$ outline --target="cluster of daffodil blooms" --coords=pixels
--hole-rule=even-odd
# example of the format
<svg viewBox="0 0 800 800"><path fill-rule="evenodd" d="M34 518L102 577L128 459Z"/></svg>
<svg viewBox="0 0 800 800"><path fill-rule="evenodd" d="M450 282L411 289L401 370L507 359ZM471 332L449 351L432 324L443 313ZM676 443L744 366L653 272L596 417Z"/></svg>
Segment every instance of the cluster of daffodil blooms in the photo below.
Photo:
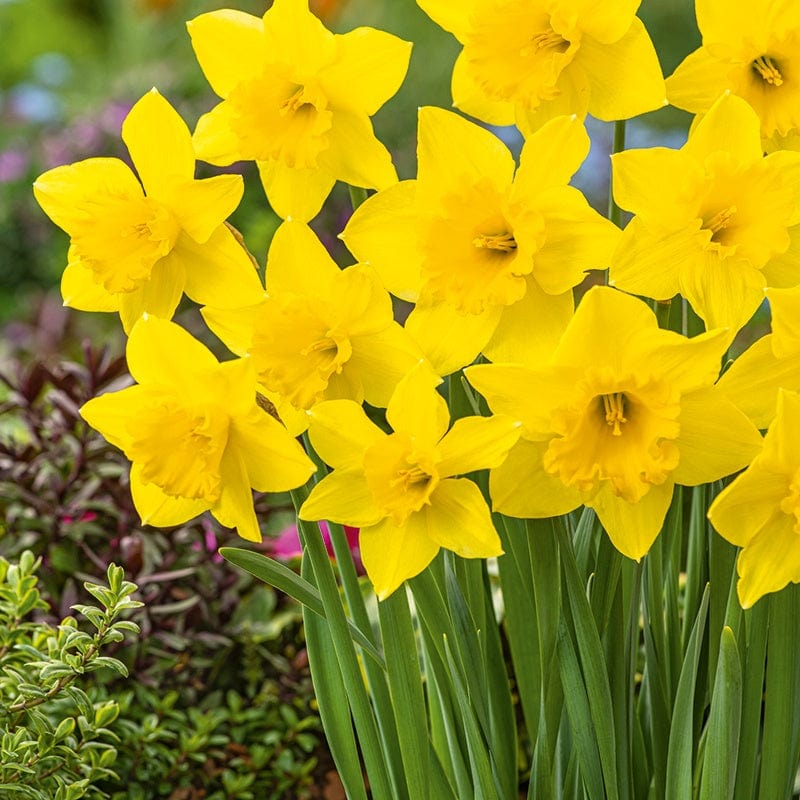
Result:
<svg viewBox="0 0 800 800"><path fill-rule="evenodd" d="M452 71L453 110L419 108L417 178L401 181L369 118L396 93L406 74L412 44L370 27L333 34L298 0L276 0L261 19L232 9L205 13L187 24L197 58L220 103L200 118L193 133L155 88L134 104L121 131L137 173L118 159L96 158L49 170L33 187L43 209L72 239L61 288L66 306L120 314L134 386L88 401L82 416L131 459L130 488L144 524L174 526L206 511L250 541L262 539L251 492L293 492L305 551L301 578L260 554L227 548L225 556L304 601L311 667L329 741L349 797L365 798L358 748L375 798L515 798L521 769L532 797L790 797L800 754L800 595L789 584L800 582L800 181L800 83L800 4L783 0L696 0L702 43L666 81L634 0L417 0L419 6L463 46ZM587 113L623 131L624 120L669 104L697 114L684 147L623 150L612 155L613 218L600 215L569 182L588 154ZM240 235L225 222L242 197L242 177L230 174L195 180L195 159L221 166L255 160L269 205L283 220L268 249L265 284ZM340 235L356 263L340 268L309 226L337 180L366 191ZM171 319L184 293L200 306L206 325L237 358L222 361ZM362 562L380 603L371 617L341 535L341 525L359 527ZM773 329L730 362L730 348L767 293ZM525 138L518 161L487 125L517 125ZM322 550L316 520L332 522L337 574ZM607 270L606 280L573 301L589 270ZM395 320L391 295L413 306L403 325Z"/></svg>

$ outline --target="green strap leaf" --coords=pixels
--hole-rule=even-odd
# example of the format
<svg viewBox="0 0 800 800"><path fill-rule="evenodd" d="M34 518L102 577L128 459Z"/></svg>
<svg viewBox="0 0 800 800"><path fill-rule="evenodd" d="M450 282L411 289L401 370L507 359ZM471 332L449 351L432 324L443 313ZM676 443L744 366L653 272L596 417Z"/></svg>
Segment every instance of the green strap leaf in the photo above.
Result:
<svg viewBox="0 0 800 800"><path fill-rule="evenodd" d="M733 797L737 765L742 704L742 673L736 640L731 629L726 626L722 631L706 740L700 796L700 800L729 800Z"/></svg>
<svg viewBox="0 0 800 800"><path fill-rule="evenodd" d="M223 547L219 552L230 563L250 573L260 580L284 592L323 619L327 617L318 588L281 563L265 555L241 548ZM373 643L357 628L353 624L348 622L349 630L352 638L364 651L368 653L381 668L385 669L384 659Z"/></svg>

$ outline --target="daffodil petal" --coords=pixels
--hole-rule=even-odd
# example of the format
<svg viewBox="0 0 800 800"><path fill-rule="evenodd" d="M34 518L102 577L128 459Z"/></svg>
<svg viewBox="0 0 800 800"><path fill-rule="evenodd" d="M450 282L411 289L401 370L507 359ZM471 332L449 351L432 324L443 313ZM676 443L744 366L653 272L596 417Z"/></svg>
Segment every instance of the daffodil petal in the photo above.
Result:
<svg viewBox="0 0 800 800"><path fill-rule="evenodd" d="M273 236L268 255L266 271L267 289L272 294L291 292L312 296L323 296L329 293L328 286L342 273L325 247L310 227L303 222L287 221L280 225Z"/></svg>
<svg viewBox="0 0 800 800"><path fill-rule="evenodd" d="M370 119L365 113L342 110L334 112L334 119L329 134L329 147L319 155L319 168L327 171L338 179L355 186L378 189L383 189L397 182L397 174L393 165L391 155L384 145L376 138Z"/></svg>
<svg viewBox="0 0 800 800"><path fill-rule="evenodd" d="M800 583L800 551L798 547L798 535L795 529L795 517L783 514L776 514L774 518L767 524L760 531L740 554L737 563L739 578L737 589L739 600L743 608L749 608L765 594L778 591L790 583Z"/></svg>
<svg viewBox="0 0 800 800"><path fill-rule="evenodd" d="M773 518L781 500L786 496L788 489L786 477L766 469L758 458L753 464L717 495L708 511L708 517L715 529L728 541L738 547L747 547L763 527Z"/></svg>
<svg viewBox="0 0 800 800"><path fill-rule="evenodd" d="M698 255L699 249L696 233L683 230L661 237L652 234L639 218L634 217L624 230L611 259L609 274L609 283L624 291L663 301L670 299L678 293L680 287L679 280L681 263Z"/></svg>
<svg viewBox="0 0 800 800"><path fill-rule="evenodd" d="M122 138L126 145L148 196L163 200L167 194L166 190L172 179L179 178L189 182L194 178L195 156L190 132L186 124L177 112L155 88L135 103L122 125Z"/></svg>
<svg viewBox="0 0 800 800"><path fill-rule="evenodd" d="M145 313L167 320L171 319L181 299L186 282L186 271L183 261L173 252L156 262L152 270L149 279L140 289L119 295L119 310L123 329L129 334L135 324Z"/></svg>
<svg viewBox="0 0 800 800"><path fill-rule="evenodd" d="M659 534L672 498L673 490L672 481L661 485L652 486L648 492L636 503L629 502L614 494L609 485L603 487L589 504L595 511L615 548L627 557L638 561L647 553Z"/></svg>
<svg viewBox="0 0 800 800"><path fill-rule="evenodd" d="M785 358L800 352L800 286L786 289L770 289L766 291L772 314L772 324L773 336L771 340L776 357Z"/></svg>
<svg viewBox="0 0 800 800"><path fill-rule="evenodd" d="M134 505L141 518L143 525L151 525L157 527L169 527L182 524L201 514L209 508L208 502L203 499L192 499L175 497L168 495L154 483L144 483L141 478L141 468L135 464L131 468L130 479L131 493Z"/></svg>
<svg viewBox="0 0 800 800"><path fill-rule="evenodd" d="M199 244L204 244L238 206L243 193L243 181L240 175L220 175L206 179L174 182L165 191L169 206L177 218L182 229Z"/></svg>
<svg viewBox="0 0 800 800"><path fill-rule="evenodd" d="M239 160L245 160L248 156L241 152L241 146L238 138L234 132L232 125L235 116L235 112L230 104L223 101L199 118L192 139L197 158L219 166L227 166Z"/></svg>
<svg viewBox="0 0 800 800"><path fill-rule="evenodd" d="M467 55L462 51L457 58L453 68L451 89L453 98L453 106L464 113L493 125L504 126L514 125L515 120L514 102L497 99L489 95L479 81L472 65Z"/></svg>
<svg viewBox="0 0 800 800"><path fill-rule="evenodd" d="M765 284L763 273L741 259L721 259L714 251L701 254L701 265L693 269L684 264L680 277L680 292L689 302L700 317L705 321L707 328L729 328L732 336L747 323L763 300Z"/></svg>
<svg viewBox="0 0 800 800"><path fill-rule="evenodd" d="M92 269L79 260L72 260L75 254L70 252L70 261L62 274L61 283L61 293L65 306L84 311L115 312L119 310L119 295L110 293L99 283L94 280Z"/></svg>
<svg viewBox="0 0 800 800"><path fill-rule="evenodd" d="M470 18L478 4L479 0L464 0L458 3L454 3L450 0L417 0L417 5L438 25L453 34L459 41L463 43L465 36L470 30Z"/></svg>
<svg viewBox="0 0 800 800"><path fill-rule="evenodd" d="M409 517L406 527L420 529L420 537L425 536L437 544L465 558L485 558L502 555L502 545L492 522L489 509L479 487L467 478L442 480L431 497L430 505Z"/></svg>
<svg viewBox="0 0 800 800"><path fill-rule="evenodd" d="M307 222L317 215L336 181L336 176L326 170L310 168L291 168L280 161L256 162L266 195L275 213L283 219Z"/></svg>
<svg viewBox="0 0 800 800"><path fill-rule="evenodd" d="M267 52L265 48L262 19L237 10L223 9L200 15L187 23L193 49L207 80L217 95L224 99L236 85L245 79L258 77L264 69Z"/></svg>
<svg viewBox="0 0 800 800"><path fill-rule="evenodd" d="M91 427L100 432L109 443L125 451L130 440L130 424L139 412L147 396L147 389L137 384L115 392L109 392L91 399L81 407L80 412L81 416Z"/></svg>
<svg viewBox="0 0 800 800"><path fill-rule="evenodd" d="M400 182L371 196L357 208L340 236L350 251L360 262L367 263L375 268L387 289L398 297L413 302L417 300L422 282L420 267L422 259L417 241L416 180Z"/></svg>
<svg viewBox="0 0 800 800"><path fill-rule="evenodd" d="M130 333L126 350L129 371L138 384L159 386L168 381L170 386L181 386L186 394L204 395L208 392L203 380L209 371L214 371L219 367L219 363L210 350L178 325L156 317L149 316L140 320Z"/></svg>
<svg viewBox="0 0 800 800"><path fill-rule="evenodd" d="M426 185L434 187L440 192L454 183L458 188L465 180L474 184L488 179L501 191L510 187L514 176L515 164L510 152L500 139L487 130L449 111L432 107L421 107L418 116L418 179Z"/></svg>
<svg viewBox="0 0 800 800"><path fill-rule="evenodd" d="M712 482L742 469L760 452L763 442L757 429L746 417L724 394L714 387L687 394L681 398L680 433L676 442L680 450L680 461L673 473L674 482L689 486Z"/></svg>
<svg viewBox="0 0 800 800"><path fill-rule="evenodd" d="M430 368L428 364L423 362L417 364L399 383L392 396L387 407L386 417L393 430L406 432L413 436L426 446L434 446L444 435L449 425L450 417L448 406L444 399L435 389L442 381Z"/></svg>
<svg viewBox="0 0 800 800"><path fill-rule="evenodd" d="M470 416L457 420L438 445L441 459L437 467L440 476L445 478L457 475L463 475L477 470L496 467L500 465L519 438L521 423L510 417L499 416L485 417Z"/></svg>
<svg viewBox="0 0 800 800"><path fill-rule="evenodd" d="M249 541L261 542L262 536L255 513L252 493L244 460L240 452L227 446L220 464L220 470L222 487L219 499L210 509L213 516L224 526L236 529L239 536Z"/></svg>
<svg viewBox="0 0 800 800"><path fill-rule="evenodd" d="M728 152L740 164L762 161L763 153L761 138L759 117L750 105L743 99L733 94L727 94L720 97L702 118L692 131L683 151L701 162L710 154L720 151Z"/></svg>
<svg viewBox="0 0 800 800"><path fill-rule="evenodd" d="M588 110L593 116L605 121L625 119L659 108L667 104L664 80L654 46L641 20L635 16L626 34L619 40L606 44L598 42L589 37L583 37L576 59L582 66L591 87Z"/></svg>
<svg viewBox="0 0 800 800"><path fill-rule="evenodd" d="M407 319L405 327L419 346L437 373L443 375L448 374L473 361L489 341L499 323L504 307L495 306L480 314L464 314L446 303L426 304L418 303Z"/></svg>
<svg viewBox="0 0 800 800"><path fill-rule="evenodd" d="M87 221L86 201L95 201L98 196L115 195L125 197L141 198L144 194L142 187L130 169L123 161L113 158L90 158L73 164L56 167L42 174L34 183L34 194L38 203L53 222L68 233L86 225Z"/></svg>
<svg viewBox="0 0 800 800"><path fill-rule="evenodd" d="M252 346L253 334L256 320L261 314L263 307L263 301L251 305L230 309L224 309L208 306L201 309L201 313L205 322L213 333L236 355L241 357L246 355Z"/></svg>
<svg viewBox="0 0 800 800"><path fill-rule="evenodd" d="M722 376L716 386L760 429L766 429L775 417L778 395L778 391L781 387L794 391L800 391L800 352L789 353L779 357L772 347L777 335L771 334L758 339L743 353L737 357L731 367Z"/></svg>
<svg viewBox="0 0 800 800"><path fill-rule="evenodd" d="M512 196L516 199L537 197L543 190L567 184L585 159L589 152L590 144L589 137L581 120L572 116L561 116L546 123L527 138L520 154L520 165L515 177Z"/></svg>
<svg viewBox="0 0 800 800"><path fill-rule="evenodd" d="M510 450L507 458L497 467L490 472L489 489L494 511L516 518L547 518L568 513L582 504L582 497L576 489L566 486L556 477L545 471L542 461L548 443L521 439Z"/></svg>
<svg viewBox="0 0 800 800"><path fill-rule="evenodd" d="M544 244L534 257L533 275L538 283L548 294L555 295L569 291L583 279L586 270L607 268L621 235L620 229L592 209L577 190L566 186L559 189L554 189L541 198L538 208L545 217L546 232Z"/></svg>
<svg viewBox="0 0 800 800"><path fill-rule="evenodd" d="M415 576L424 570L437 554L440 546L428 538L424 527L405 524L398 527L390 517L377 524L361 528L359 536L359 547L363 564L379 600L385 599L402 585L404 581Z"/></svg>
<svg viewBox="0 0 800 800"><path fill-rule="evenodd" d="M273 63L294 64L302 64L305 71L312 75L331 64L336 54L335 37L308 8L308 3L295 0L275 0L263 18L265 39L263 47Z"/></svg>
<svg viewBox="0 0 800 800"><path fill-rule="evenodd" d="M365 400L375 407L385 407L398 383L422 357L421 352L404 329L394 322L383 331L366 336L352 336L351 341L353 351L347 366L362 376Z"/></svg>
<svg viewBox="0 0 800 800"><path fill-rule="evenodd" d="M363 468L357 467L334 470L315 485L298 513L301 520L325 520L362 528L377 524L384 516L383 512L377 507L364 475Z"/></svg>
<svg viewBox="0 0 800 800"><path fill-rule="evenodd" d="M678 66L673 73L666 81L667 97L672 105L695 113L708 109L729 86L729 73L732 67L725 61L713 57L706 48L701 47L688 55Z"/></svg>
<svg viewBox="0 0 800 800"><path fill-rule="evenodd" d="M181 236L169 257L182 263L185 273L185 293L198 304L213 304L221 308L235 308L252 305L264 295L264 290L250 256L227 227L222 224L204 244L200 245L188 236Z"/></svg>
<svg viewBox="0 0 800 800"><path fill-rule="evenodd" d="M361 464L366 449L387 435L369 419L360 405L351 400L331 400L316 405L309 415L311 419L309 433L312 445L319 456L328 464L338 470Z"/></svg>
<svg viewBox="0 0 800 800"><path fill-rule="evenodd" d="M493 362L519 363L535 367L549 360L562 334L573 315L574 307L572 290L556 295L546 294L534 279L528 277L526 294L520 301L504 308L499 322L491 338L483 349L484 355Z"/></svg>
<svg viewBox="0 0 800 800"><path fill-rule="evenodd" d="M411 53L412 44L388 33L368 27L360 27L337 37L337 53L335 61L320 76L320 83L331 105L358 110L371 116L377 112L385 102L398 91L406 74Z"/></svg>
<svg viewBox="0 0 800 800"><path fill-rule="evenodd" d="M233 418L229 434L228 447L235 449L244 461L249 483L255 490L263 492L284 492L304 484L316 469L297 441L289 434L284 426L264 411L259 409L246 417Z"/></svg>

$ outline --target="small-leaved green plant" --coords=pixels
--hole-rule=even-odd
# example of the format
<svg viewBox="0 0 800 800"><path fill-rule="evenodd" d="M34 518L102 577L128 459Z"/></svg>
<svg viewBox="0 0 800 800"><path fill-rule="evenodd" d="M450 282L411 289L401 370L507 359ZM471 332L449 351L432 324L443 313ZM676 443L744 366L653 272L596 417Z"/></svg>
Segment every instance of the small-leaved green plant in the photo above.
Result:
<svg viewBox="0 0 800 800"><path fill-rule="evenodd" d="M107 570L107 585L84 583L85 589L98 601L94 605L75 604L72 608L89 622L94 631L83 631L74 617L67 617L57 627L35 616L48 608L37 587L40 560L26 550L16 564L0 557L0 797L39 800L69 800L108 797L94 786L100 780L115 776L112 767L117 757L114 734L107 728L118 717L119 705L113 698L94 703L87 692L87 674L106 668L127 676L127 669L121 661L105 654L109 645L123 641L126 633L138 633L137 624L119 617L142 604L130 598L137 585L125 580L123 569L111 563Z"/></svg>

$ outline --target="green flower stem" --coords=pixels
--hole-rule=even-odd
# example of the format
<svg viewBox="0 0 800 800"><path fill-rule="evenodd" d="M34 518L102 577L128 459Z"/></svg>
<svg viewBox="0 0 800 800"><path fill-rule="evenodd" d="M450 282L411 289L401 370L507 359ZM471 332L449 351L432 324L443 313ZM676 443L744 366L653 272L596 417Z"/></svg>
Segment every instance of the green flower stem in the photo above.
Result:
<svg viewBox="0 0 800 800"><path fill-rule="evenodd" d="M349 193L353 210L355 211L368 197L367 191L365 188L348 185Z"/></svg>
<svg viewBox="0 0 800 800"><path fill-rule="evenodd" d="M344 682L348 689L348 697L372 789L376 797L392 797L385 757L378 745L379 733L363 680L361 668L348 628L344 609L333 571L318 525L301 520L298 516L298 532L309 559L326 612L331 635ZM291 496L297 512L309 495L308 485L292 490Z"/></svg>
<svg viewBox="0 0 800 800"><path fill-rule="evenodd" d="M621 152L625 149L625 142L626 120L619 120L614 122L614 129L611 155ZM608 219L619 227L621 227L622 209L615 203L613 195L613 180L610 172L609 179Z"/></svg>

